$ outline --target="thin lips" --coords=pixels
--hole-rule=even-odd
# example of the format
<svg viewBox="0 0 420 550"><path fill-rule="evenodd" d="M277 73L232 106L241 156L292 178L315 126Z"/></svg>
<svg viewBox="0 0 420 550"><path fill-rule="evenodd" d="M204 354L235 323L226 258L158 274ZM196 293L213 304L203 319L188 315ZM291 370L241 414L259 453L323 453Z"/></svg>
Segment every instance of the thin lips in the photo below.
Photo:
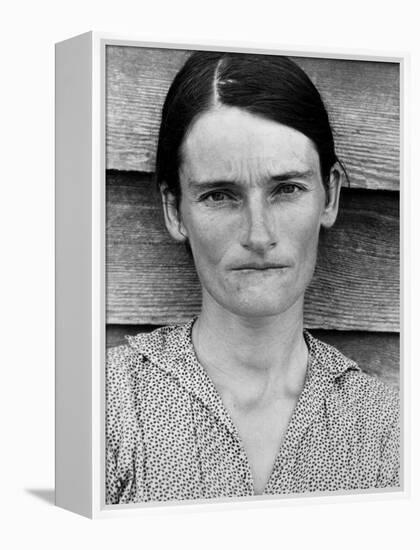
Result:
<svg viewBox="0 0 420 550"><path fill-rule="evenodd" d="M283 264L267 263L262 264L252 263L248 263L250 264L246 264L236 267L234 267L233 270L252 270L250 269L256 270L277 269L283 268L287 267L287 266Z"/></svg>

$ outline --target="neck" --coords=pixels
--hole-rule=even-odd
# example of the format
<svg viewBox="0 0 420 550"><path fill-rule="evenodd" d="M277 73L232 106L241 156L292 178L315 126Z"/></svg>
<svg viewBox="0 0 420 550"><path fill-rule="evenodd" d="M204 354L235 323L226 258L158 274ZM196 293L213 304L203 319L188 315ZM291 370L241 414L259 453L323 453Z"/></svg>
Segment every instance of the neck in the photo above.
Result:
<svg viewBox="0 0 420 550"><path fill-rule="evenodd" d="M207 296L203 301L202 311L193 328L193 340L198 359L216 384L223 387L236 385L251 388L258 394L281 387L292 391L296 388L301 389L306 371L307 357L307 350L303 335L303 298L286 311L279 315L265 317L245 318L226 311Z"/></svg>

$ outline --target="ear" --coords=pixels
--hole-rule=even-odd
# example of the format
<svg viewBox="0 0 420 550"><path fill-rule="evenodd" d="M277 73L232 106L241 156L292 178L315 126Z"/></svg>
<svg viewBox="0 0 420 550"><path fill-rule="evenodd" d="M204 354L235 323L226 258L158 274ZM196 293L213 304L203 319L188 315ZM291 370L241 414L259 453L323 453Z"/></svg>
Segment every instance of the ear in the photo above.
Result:
<svg viewBox="0 0 420 550"><path fill-rule="evenodd" d="M338 212L340 193L341 187L344 177L344 172L338 162L331 167L327 188L327 194L325 207L321 217L321 225L326 228L332 227L336 220Z"/></svg>
<svg viewBox="0 0 420 550"><path fill-rule="evenodd" d="M169 190L166 184L161 184L160 189L166 228L172 237L179 242L185 242L187 238L187 233L182 221L176 198Z"/></svg>

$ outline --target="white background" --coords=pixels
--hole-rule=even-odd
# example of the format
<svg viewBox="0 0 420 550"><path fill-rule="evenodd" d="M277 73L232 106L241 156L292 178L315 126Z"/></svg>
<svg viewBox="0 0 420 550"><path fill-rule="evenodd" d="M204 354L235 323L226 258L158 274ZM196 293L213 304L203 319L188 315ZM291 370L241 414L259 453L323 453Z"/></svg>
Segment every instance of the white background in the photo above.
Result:
<svg viewBox="0 0 420 550"><path fill-rule="evenodd" d="M419 543L419 456L418 352L414 351L419 324L415 314L419 304L416 283L419 279L417 242L419 195L419 122L420 72L419 21L414 2L330 1L280 1L230 2L226 0L165 1L89 0L24 2L16 0L1 6L0 61L1 223L1 309L0 456L1 548L44 548L125 548L250 548L255 547L328 548L394 548L412 549ZM54 471L54 188L54 43L89 30L107 31L131 38L199 42L210 40L275 43L281 46L322 49L329 48L411 52L412 57L410 117L411 180L409 202L411 213L411 252L406 245L404 252L411 265L411 327L412 351L407 349L406 362L410 372L412 495L410 499L275 507L260 509L180 513L158 512L144 517L91 521L52 506Z"/></svg>

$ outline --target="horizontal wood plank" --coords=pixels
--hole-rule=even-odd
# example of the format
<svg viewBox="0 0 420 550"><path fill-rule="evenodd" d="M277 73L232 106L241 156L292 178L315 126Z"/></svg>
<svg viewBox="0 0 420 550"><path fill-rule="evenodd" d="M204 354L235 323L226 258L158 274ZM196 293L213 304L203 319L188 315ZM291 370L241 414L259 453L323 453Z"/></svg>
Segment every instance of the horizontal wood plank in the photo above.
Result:
<svg viewBox="0 0 420 550"><path fill-rule="evenodd" d="M294 59L307 73L321 92L329 112L336 140L337 152L348 170L351 187L396 190L399 186L399 64L298 57ZM167 91L175 75L191 53L180 50L107 46L106 121L106 142L107 168L117 170L151 172L155 171L155 157L161 109Z"/></svg>
<svg viewBox="0 0 420 550"><path fill-rule="evenodd" d="M357 362L364 372L377 377L389 385L398 388L399 384L400 361L399 342L399 335L390 333L370 333L347 331L335 331L311 330L314 336L340 350L343 354ZM145 326L139 325L108 325L106 332L106 344L108 348L126 344L125 336L153 330L157 327L150 325Z"/></svg>
<svg viewBox="0 0 420 550"><path fill-rule="evenodd" d="M336 225L330 230L321 233L318 263L313 282L308 290L305 311L305 322L308 327L338 330L399 331L399 210L398 193L346 190L342 193L340 212ZM200 311L200 287L191 259L183 246L172 241L165 229L159 200L150 175L114 172L109 172L107 181L107 322L119 324L164 324L182 322Z"/></svg>

